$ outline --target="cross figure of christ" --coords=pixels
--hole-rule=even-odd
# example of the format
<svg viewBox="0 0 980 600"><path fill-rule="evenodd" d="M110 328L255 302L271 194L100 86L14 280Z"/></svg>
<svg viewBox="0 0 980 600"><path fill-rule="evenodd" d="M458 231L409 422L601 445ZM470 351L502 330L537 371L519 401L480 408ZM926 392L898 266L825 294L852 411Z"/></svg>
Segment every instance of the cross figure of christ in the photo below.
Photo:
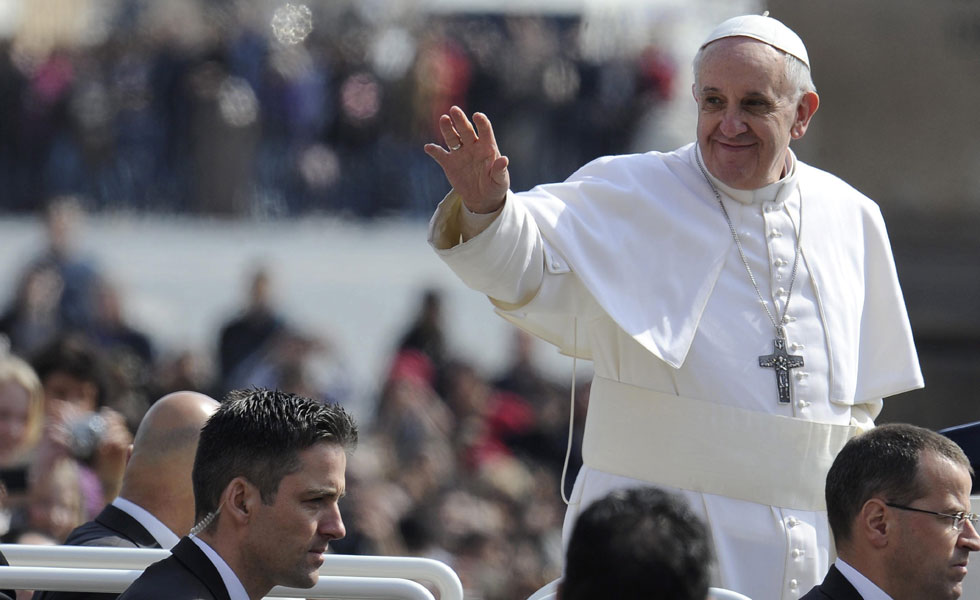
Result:
<svg viewBox="0 0 980 600"><path fill-rule="evenodd" d="M777 337L774 340L774 352L769 355L759 356L759 366L765 368L773 368L776 372L778 399L780 403L790 403L790 393L789 370L795 368L804 366L803 356L788 354L785 347L786 343L785 338Z"/></svg>

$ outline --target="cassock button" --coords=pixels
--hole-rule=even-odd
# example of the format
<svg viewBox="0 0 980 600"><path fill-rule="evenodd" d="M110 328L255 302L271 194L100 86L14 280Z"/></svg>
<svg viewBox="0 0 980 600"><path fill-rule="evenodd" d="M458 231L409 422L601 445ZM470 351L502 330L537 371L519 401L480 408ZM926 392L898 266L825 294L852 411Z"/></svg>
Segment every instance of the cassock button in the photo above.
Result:
<svg viewBox="0 0 980 600"><path fill-rule="evenodd" d="M789 517L786 521L788 527L792 528L793 527L797 526L800 522L797 518L793 517Z"/></svg>
<svg viewBox="0 0 980 600"><path fill-rule="evenodd" d="M791 579L789 583L789 586L791 590L795 591L798 587L799 583L796 579Z"/></svg>
<svg viewBox="0 0 980 600"><path fill-rule="evenodd" d="M793 558L800 558L804 553L804 551L800 549L794 549L791 554L792 554Z"/></svg>

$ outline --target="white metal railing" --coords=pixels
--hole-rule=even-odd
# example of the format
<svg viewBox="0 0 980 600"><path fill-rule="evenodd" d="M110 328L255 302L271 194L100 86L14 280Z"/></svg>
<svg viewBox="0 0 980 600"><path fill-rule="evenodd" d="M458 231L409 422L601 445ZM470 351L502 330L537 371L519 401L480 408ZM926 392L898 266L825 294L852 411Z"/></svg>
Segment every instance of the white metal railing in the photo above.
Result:
<svg viewBox="0 0 980 600"><path fill-rule="evenodd" d="M141 569L170 555L170 551L163 549L147 549L112 547L82 546L50 546L15 544L0 544L0 551L12 566L64 567L124 569Z"/></svg>
<svg viewBox="0 0 980 600"><path fill-rule="evenodd" d="M41 590L120 593L124 590L143 572L139 569L121 569L54 567L11 567L0 567L0 587ZM388 598L402 600L434 600L432 594L417 582L404 579L377 577L358 577L322 576L312 588L297 588L276 586L266 597L369 599Z"/></svg>
<svg viewBox="0 0 980 600"><path fill-rule="evenodd" d="M447 565L437 560L411 557L357 556L328 554L324 556L324 563L320 569L321 578L330 577L333 582L336 578L393 579L430 582L438 593L440 600L463 600L462 584L454 571ZM0 544L0 550L14 567L52 567L85 569L138 570L169 555L169 550L100 547L58 546L36 546L13 544ZM300 594L310 595L309 589ZM292 592L284 595L297 595Z"/></svg>

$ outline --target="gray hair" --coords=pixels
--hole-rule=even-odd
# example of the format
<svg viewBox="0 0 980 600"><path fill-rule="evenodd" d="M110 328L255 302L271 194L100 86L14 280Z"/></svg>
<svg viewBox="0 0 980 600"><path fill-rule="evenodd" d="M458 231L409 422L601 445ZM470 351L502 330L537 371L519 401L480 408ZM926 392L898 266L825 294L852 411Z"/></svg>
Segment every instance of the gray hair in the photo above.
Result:
<svg viewBox="0 0 980 600"><path fill-rule="evenodd" d="M810 69L805 63L796 57L774 47L769 46L784 56L785 74L786 79L796 92L794 102L798 102L803 95L810 92L816 92ZM699 90L699 81L700 69L705 49L711 44L707 44L699 49L693 60L693 71L695 83L695 93Z"/></svg>

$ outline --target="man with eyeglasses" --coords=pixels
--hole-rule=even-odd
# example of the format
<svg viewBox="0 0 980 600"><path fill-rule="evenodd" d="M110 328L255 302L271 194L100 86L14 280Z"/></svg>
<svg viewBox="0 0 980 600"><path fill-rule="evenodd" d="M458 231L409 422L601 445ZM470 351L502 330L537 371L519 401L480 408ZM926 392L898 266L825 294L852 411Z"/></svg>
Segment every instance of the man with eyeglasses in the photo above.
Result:
<svg viewBox="0 0 980 600"><path fill-rule="evenodd" d="M944 436L920 427L904 424L890 424L875 428L850 440L836 458L827 476L825 493L829 520L839 556L822 583L800 600L952 600L960 597L969 559L969 553L980 549L980 535L977 530L979 516L969 512L972 468L961 448Z"/></svg>

